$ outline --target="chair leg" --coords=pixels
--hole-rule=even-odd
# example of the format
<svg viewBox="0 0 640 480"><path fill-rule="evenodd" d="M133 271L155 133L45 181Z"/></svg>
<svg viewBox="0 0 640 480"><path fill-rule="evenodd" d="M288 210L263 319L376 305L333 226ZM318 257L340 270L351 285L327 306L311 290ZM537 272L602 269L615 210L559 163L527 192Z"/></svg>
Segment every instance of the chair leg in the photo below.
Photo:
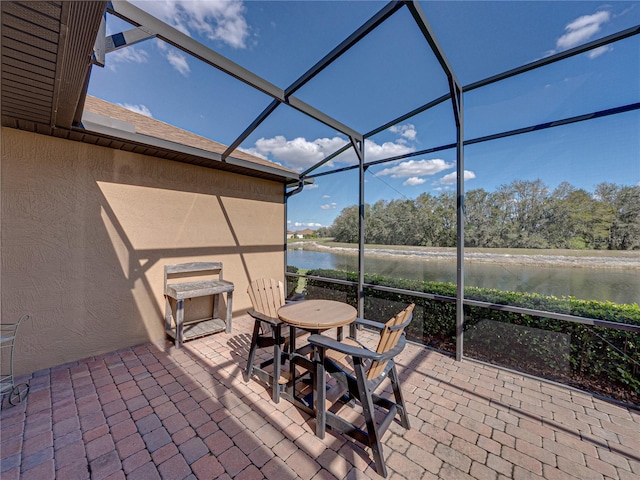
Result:
<svg viewBox="0 0 640 480"><path fill-rule="evenodd" d="M275 403L279 403L280 395L280 377L282 358L281 343L282 345L281 328L280 324L273 327L274 340L273 363L272 397L272 398Z"/></svg>
<svg viewBox="0 0 640 480"><path fill-rule="evenodd" d="M402 392L400 386L397 372L395 362L389 372L389 378L391 382L395 398L395 402L397 407L400 418L401 425L406 429L410 431L410 427L409 418L406 409Z"/></svg>
<svg viewBox="0 0 640 480"><path fill-rule="evenodd" d="M366 423L369 445L370 449L371 447L377 473L385 478L387 475L386 465L384 460L382 447L374 417L375 415L373 402L369 388L367 387L366 374L362 360L356 357L354 360L354 364L360 399Z"/></svg>
<svg viewBox="0 0 640 480"><path fill-rule="evenodd" d="M313 372L315 385L314 405L313 406L316 412L316 436L323 440L325 436L326 426L326 381L324 364L325 350L318 347L314 353L315 371Z"/></svg>
<svg viewBox="0 0 640 480"><path fill-rule="evenodd" d="M260 322L256 320L254 323L254 328L247 362L247 366L245 370L244 377L245 382L248 382L251 376L253 369L253 365L255 358L257 348L258 340L260 329Z"/></svg>

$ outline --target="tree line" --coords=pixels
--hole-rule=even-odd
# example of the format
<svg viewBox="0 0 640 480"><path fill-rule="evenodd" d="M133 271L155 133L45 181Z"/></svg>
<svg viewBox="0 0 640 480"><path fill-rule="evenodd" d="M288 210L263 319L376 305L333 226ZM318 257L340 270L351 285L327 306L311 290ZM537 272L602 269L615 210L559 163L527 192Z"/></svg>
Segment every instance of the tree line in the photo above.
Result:
<svg viewBox="0 0 640 480"><path fill-rule="evenodd" d="M540 180L530 181L516 180L509 184L500 186L494 193L481 189L469 190L465 195L465 245L470 247L631 250L640 249L640 185L623 186L605 182L597 185L593 193L577 188L565 181L552 191ZM365 204L365 243L373 244L452 247L456 245L456 196L454 192L444 192L437 195L423 193L415 199L380 200L373 204ZM334 237L337 242L358 243L358 206L354 205L343 209L330 227L323 227L317 231L318 236Z"/></svg>

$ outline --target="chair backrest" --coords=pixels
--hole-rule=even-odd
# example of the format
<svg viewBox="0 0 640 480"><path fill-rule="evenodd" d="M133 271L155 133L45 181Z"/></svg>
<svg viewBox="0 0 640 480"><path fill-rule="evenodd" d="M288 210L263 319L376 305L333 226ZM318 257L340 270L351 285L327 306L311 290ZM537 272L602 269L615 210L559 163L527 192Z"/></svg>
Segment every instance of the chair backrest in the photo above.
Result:
<svg viewBox="0 0 640 480"><path fill-rule="evenodd" d="M247 291L250 297L254 310L262 314L275 319L279 318L277 312L279 308L285 304L285 291L283 282L273 279L256 279L248 287Z"/></svg>
<svg viewBox="0 0 640 480"><path fill-rule="evenodd" d="M402 335L405 327L411 322L413 315L415 304L410 304L409 306L388 321L385 326L380 335L380 339L375 353L385 353L392 349L396 346ZM374 379L384 372L387 362L372 362L367 375L368 380Z"/></svg>

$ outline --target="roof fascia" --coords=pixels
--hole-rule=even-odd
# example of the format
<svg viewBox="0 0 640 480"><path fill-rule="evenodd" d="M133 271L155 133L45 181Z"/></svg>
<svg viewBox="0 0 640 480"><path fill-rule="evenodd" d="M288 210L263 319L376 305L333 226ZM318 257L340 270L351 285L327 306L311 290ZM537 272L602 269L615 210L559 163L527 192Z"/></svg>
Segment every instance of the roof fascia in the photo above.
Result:
<svg viewBox="0 0 640 480"><path fill-rule="evenodd" d="M76 119L79 107L83 102L91 66L90 58L94 40L98 32L106 1L87 1L85 2L62 2L62 14L56 66L56 81L54 89L53 105L51 126L70 127Z"/></svg>
<svg viewBox="0 0 640 480"><path fill-rule="evenodd" d="M83 124L84 128L74 128L73 130L84 133L90 133L107 136L122 141L127 141L152 148L168 150L221 163L226 163L251 170L257 171L280 177L282 178L283 182L299 181L299 175L293 173L289 173L275 167L256 163L234 157L229 157L223 162L221 154L205 150L175 142L134 132L129 130L101 124L97 118L92 121L92 116L89 112L85 112L85 117L83 117Z"/></svg>

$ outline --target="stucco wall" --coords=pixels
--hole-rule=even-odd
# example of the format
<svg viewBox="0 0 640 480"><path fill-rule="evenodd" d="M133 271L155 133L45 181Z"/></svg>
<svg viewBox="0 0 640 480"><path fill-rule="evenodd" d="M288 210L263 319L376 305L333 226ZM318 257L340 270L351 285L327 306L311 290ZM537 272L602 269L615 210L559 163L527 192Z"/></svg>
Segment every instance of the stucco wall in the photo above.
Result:
<svg viewBox="0 0 640 480"><path fill-rule="evenodd" d="M223 261L224 278L235 283L234 313L244 312L250 305L246 290L249 280L260 277L283 278L283 244L284 212L282 184L6 128L2 128L1 187L1 322L13 323L25 312L33 317L19 332L16 361L16 374L24 373L163 337L163 268L165 264L201 260Z"/></svg>

